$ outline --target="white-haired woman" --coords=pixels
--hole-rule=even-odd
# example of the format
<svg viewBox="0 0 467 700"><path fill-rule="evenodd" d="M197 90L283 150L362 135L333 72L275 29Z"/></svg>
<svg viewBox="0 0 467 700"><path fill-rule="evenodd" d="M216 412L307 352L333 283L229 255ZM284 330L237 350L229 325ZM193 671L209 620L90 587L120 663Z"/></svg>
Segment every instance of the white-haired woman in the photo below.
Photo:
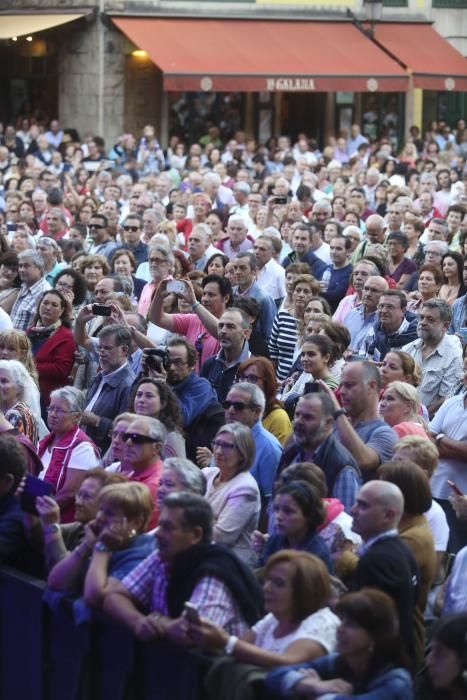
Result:
<svg viewBox="0 0 467 700"><path fill-rule="evenodd" d="M203 472L194 463L187 459L174 457L165 460L158 486L157 493L157 506L160 511L164 501L169 494L180 491L189 492L204 496L206 492L206 479Z"/></svg>
<svg viewBox="0 0 467 700"><path fill-rule="evenodd" d="M0 360L0 404L5 417L13 426L17 430L28 437L35 446L39 439L40 404L39 393L37 387L22 363L16 360ZM43 429L41 434L45 434Z"/></svg>
<svg viewBox="0 0 467 700"><path fill-rule="evenodd" d="M51 392L50 405L47 409L49 427L51 432L39 442L38 453L42 461L44 469L39 476L53 485L55 498L60 507L61 513L61 521L66 523L74 521L75 495L86 475L87 470L95 468L99 465L99 454L97 448L89 437L80 429L79 425L84 406L84 394L74 387L64 387Z"/></svg>
<svg viewBox="0 0 467 700"><path fill-rule="evenodd" d="M417 389L406 382L398 381L394 381L388 384L380 401L379 413L382 417L393 429L401 438L407 435L418 435L428 437L423 421L420 415L420 402Z"/></svg>
<svg viewBox="0 0 467 700"><path fill-rule="evenodd" d="M260 492L256 481L249 471L255 459L255 445L250 428L237 422L223 425L217 433L212 444L215 466L203 470L207 483L206 498L212 506L214 517L214 540L231 548L241 559L250 564L254 563L256 556L251 544L251 537L258 524L260 509Z"/></svg>

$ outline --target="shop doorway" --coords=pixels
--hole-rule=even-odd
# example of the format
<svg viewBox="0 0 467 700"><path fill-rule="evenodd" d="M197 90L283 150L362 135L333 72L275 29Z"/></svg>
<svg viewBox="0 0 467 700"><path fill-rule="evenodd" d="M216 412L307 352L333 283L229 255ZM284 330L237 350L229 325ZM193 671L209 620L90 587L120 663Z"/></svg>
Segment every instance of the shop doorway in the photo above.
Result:
<svg viewBox="0 0 467 700"><path fill-rule="evenodd" d="M299 133L305 133L308 137L316 139L319 144L323 144L325 129L325 103L326 93L283 93L282 105L281 133L289 135L294 143Z"/></svg>

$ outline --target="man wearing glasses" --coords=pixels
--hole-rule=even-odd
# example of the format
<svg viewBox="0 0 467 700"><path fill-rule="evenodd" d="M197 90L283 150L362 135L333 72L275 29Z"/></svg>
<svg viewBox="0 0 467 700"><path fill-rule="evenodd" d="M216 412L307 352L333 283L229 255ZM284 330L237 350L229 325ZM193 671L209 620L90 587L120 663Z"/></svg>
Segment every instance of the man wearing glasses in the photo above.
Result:
<svg viewBox="0 0 467 700"><path fill-rule="evenodd" d="M125 443L125 462L131 465L133 471L129 476L130 480L145 484L150 490L154 505L154 510L147 527L148 531L156 527L159 517L159 512L156 507L157 499L157 492L163 465L161 458L161 450L166 437L166 430L160 421L154 418L146 416L139 416L129 424L127 430L122 436Z"/></svg>
<svg viewBox="0 0 467 700"><path fill-rule="evenodd" d="M417 314L407 311L407 299L404 293L398 290L387 290L380 298L378 305L379 320L374 325L373 332L368 334L366 344L369 357L377 362L382 361L387 353L393 349L399 349L417 339L417 324L418 318Z"/></svg>
<svg viewBox="0 0 467 700"><path fill-rule="evenodd" d="M142 217L136 214L132 214L125 219L122 227L123 231L123 235L122 235L124 242L121 248L131 251L139 265L148 260L148 246L144 243L141 240L143 221Z"/></svg>
<svg viewBox="0 0 467 700"><path fill-rule="evenodd" d="M89 249L89 253L93 255L104 255L108 260L110 262L113 255L118 246L112 239L108 231L108 222L107 217L103 214L93 214L90 220L89 227L89 236L92 242Z"/></svg>

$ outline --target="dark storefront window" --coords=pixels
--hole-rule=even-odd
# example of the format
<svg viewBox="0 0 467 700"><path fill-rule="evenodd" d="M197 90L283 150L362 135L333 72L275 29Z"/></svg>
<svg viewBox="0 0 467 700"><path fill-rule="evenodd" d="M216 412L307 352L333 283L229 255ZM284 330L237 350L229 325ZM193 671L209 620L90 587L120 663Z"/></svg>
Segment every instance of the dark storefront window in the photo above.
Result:
<svg viewBox="0 0 467 700"><path fill-rule="evenodd" d="M169 94L169 133L178 135L189 143L196 142L207 133L208 128L213 125L218 126L220 130L221 140L226 141L238 130L242 129L243 123L244 93L229 93L181 92Z"/></svg>
<svg viewBox="0 0 467 700"><path fill-rule="evenodd" d="M403 93L362 93L362 116L363 132L370 140L382 138L388 138L396 151L401 148L404 128L403 117L404 113L405 99Z"/></svg>

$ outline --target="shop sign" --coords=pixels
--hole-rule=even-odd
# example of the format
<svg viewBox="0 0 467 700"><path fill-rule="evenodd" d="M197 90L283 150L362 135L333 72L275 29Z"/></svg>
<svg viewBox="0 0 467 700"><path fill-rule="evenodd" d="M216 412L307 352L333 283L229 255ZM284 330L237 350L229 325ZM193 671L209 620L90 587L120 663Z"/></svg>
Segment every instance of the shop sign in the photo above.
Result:
<svg viewBox="0 0 467 700"><path fill-rule="evenodd" d="M305 92L315 90L315 83L313 79L309 78L301 78L281 77L279 78L270 78L266 79L266 89L269 91Z"/></svg>

